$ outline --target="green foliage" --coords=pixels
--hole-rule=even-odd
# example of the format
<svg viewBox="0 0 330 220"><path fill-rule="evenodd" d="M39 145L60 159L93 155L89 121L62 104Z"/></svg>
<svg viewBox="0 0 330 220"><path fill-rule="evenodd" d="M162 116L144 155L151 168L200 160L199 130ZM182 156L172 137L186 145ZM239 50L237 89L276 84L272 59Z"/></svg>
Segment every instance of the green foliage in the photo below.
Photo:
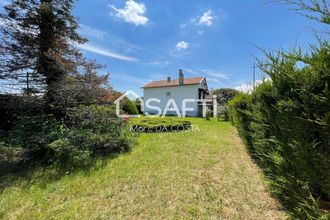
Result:
<svg viewBox="0 0 330 220"><path fill-rule="evenodd" d="M107 155L111 153L128 151L134 143L134 138L128 130L128 125L121 119L116 116L114 107L106 107L93 105L91 106L82 106L75 108L69 113L70 121L69 127L63 137L49 144L49 146L55 153L56 160L64 161L68 160L74 163L80 163L95 155Z"/></svg>
<svg viewBox="0 0 330 220"><path fill-rule="evenodd" d="M44 115L40 115L38 116L28 117L24 117L19 120L13 130L10 131L9 138L9 144L12 146L16 146L35 151L38 151L44 148L46 148L47 144L59 138L63 135L65 130L65 126L57 121L57 120L50 116Z"/></svg>
<svg viewBox="0 0 330 220"><path fill-rule="evenodd" d="M319 47L311 47L311 53L304 55L299 51L294 51L287 53L281 52L275 55L267 52L268 62L260 63L261 69L271 77L271 81L265 82L254 91L252 95L240 95L230 102L232 120L239 133L250 149L254 156L265 171L270 180L273 192L278 196L295 218L302 219L320 219L322 215L315 199L324 200L330 200L330 122L329 118L330 100L330 48L328 42L322 42Z"/></svg>
<svg viewBox="0 0 330 220"><path fill-rule="evenodd" d="M220 88L222 89L217 89L213 91L213 95L216 95L217 97L217 101L219 105L223 106L227 105L227 103L240 93L236 90L231 88Z"/></svg>
<svg viewBox="0 0 330 220"><path fill-rule="evenodd" d="M236 127L240 136L242 137L244 142L249 146L251 145L250 128L250 122L252 117L251 110L252 99L251 95L242 93L238 95L232 100L228 103L230 109L231 121Z"/></svg>
<svg viewBox="0 0 330 220"><path fill-rule="evenodd" d="M131 100L127 98L122 101L122 110L126 113L130 115L138 115L139 113L139 112L135 103L136 102L131 101Z"/></svg>
<svg viewBox="0 0 330 220"><path fill-rule="evenodd" d="M227 122L219 123L215 120L207 121L201 118L188 118L199 129L191 132L171 133L143 134L139 136L139 147L132 152L118 157L102 158L95 161L92 169L84 169L80 172L76 173L68 169L38 168L31 172L2 179L1 184L6 189L1 192L0 201L0 219L16 218L21 219L52 219L55 212L58 219L86 219L103 218L99 213L109 213L115 219L136 219L138 209L144 219L173 219L181 218L186 219L254 219L259 220L288 219L285 209L279 209L278 204L266 190L262 173L251 161L240 143L233 127ZM226 207L224 211L224 199L226 199ZM167 201L171 201L173 205L168 205ZM157 210L152 204L157 204ZM177 200L172 198L181 198Z"/></svg>
<svg viewBox="0 0 330 220"><path fill-rule="evenodd" d="M218 118L224 121L228 121L230 120L229 107L228 105L220 106L222 105L218 106L218 110L217 114Z"/></svg>
<svg viewBox="0 0 330 220"><path fill-rule="evenodd" d="M168 117L156 117L152 118L143 117L139 118L135 118L130 122L132 131L137 132L144 132L148 133L155 132L178 132L182 131L189 130L191 126L191 122L189 121L176 118Z"/></svg>
<svg viewBox="0 0 330 220"><path fill-rule="evenodd" d="M21 119L10 133L8 140L8 145L23 148L34 154L39 154L39 158L44 159L49 162L55 162L59 164L77 164L88 163L92 156L101 155L107 155L112 153L128 151L134 143L134 138L128 129L128 124L116 116L114 107L106 107L94 105L92 106L82 106L71 109L69 116L69 122L65 125L56 120L54 117L44 115L32 117L25 117Z"/></svg>
<svg viewBox="0 0 330 220"><path fill-rule="evenodd" d="M240 93L235 89L227 88L223 88L225 89L217 89L213 91L213 95L215 95L217 96L218 108L217 117L218 115L219 119L226 121L229 121L230 118L229 113L229 108L228 103Z"/></svg>
<svg viewBox="0 0 330 220"><path fill-rule="evenodd" d="M141 103L139 99L136 99L135 102L136 107L139 113L139 114L143 114L141 107Z"/></svg>
<svg viewBox="0 0 330 220"><path fill-rule="evenodd" d="M42 93L46 88L46 103L53 105L52 90L55 84L63 79L69 73L73 73L79 70L80 61L83 57L76 48L74 43L84 43L88 40L81 37L78 32L79 26L74 16L72 16L72 11L74 7L75 0L57 1L14 0L8 3L1 11L0 16L4 25L0 25L0 35L5 37L0 37L0 58L2 62L0 64L0 78L5 79L14 79L17 84L23 87L28 84L25 91L30 92L37 90Z"/></svg>
<svg viewBox="0 0 330 220"><path fill-rule="evenodd" d="M213 95L216 95L217 97L218 109L217 115L220 119L225 121L229 121L230 118L229 113L229 108L228 103L235 97L240 93L237 90L229 88L223 88L221 89L217 89L213 91Z"/></svg>
<svg viewBox="0 0 330 220"><path fill-rule="evenodd" d="M8 131L14 127L16 122L22 117L25 116L31 116L39 114L41 114L43 106L43 100L37 97L32 97L12 95L6 95L0 94L0 113L1 117L0 124L0 130Z"/></svg>

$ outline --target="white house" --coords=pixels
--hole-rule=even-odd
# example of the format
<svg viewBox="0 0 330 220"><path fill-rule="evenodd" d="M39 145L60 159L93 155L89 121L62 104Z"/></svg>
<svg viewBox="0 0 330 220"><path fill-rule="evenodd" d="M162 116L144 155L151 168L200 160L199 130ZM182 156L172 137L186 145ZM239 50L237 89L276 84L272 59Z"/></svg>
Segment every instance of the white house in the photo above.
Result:
<svg viewBox="0 0 330 220"><path fill-rule="evenodd" d="M162 113L168 104L170 100L174 100L179 110L181 115L182 115L183 100L191 99L184 105L192 110L186 112L187 116L202 116L202 104L201 100L210 99L210 94L208 88L206 77L202 77L184 78L183 70L179 70L179 79L172 79L168 76L167 80L154 81L147 84L142 87L144 91L144 113L153 114L157 114L158 111L155 107L161 108ZM166 116L167 115L178 115L175 111L167 112ZM151 101L155 99L161 100L159 101L161 102ZM152 106L148 106L148 100L150 105Z"/></svg>

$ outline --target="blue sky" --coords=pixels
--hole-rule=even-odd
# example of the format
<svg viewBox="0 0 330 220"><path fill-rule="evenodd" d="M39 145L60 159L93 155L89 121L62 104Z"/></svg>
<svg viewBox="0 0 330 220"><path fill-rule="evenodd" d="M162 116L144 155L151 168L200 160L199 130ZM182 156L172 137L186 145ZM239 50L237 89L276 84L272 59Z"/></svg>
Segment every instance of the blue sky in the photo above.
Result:
<svg viewBox="0 0 330 220"><path fill-rule="evenodd" d="M318 24L298 15L293 11L288 10L288 6L271 3L264 4L268 1L252 0L238 0L234 1L226 0L179 0L99 0L95 1L79 0L74 10L74 15L78 17L81 27L80 32L91 41L87 44L81 47L87 57L95 59L99 62L108 65L104 71L111 73L111 83L118 91L135 90L141 94L141 86L149 81L164 79L168 76L176 79L180 68L184 70L186 77L201 76L207 77L210 88L235 87L252 81L252 68L254 60L253 56L262 57L256 46L268 49L290 48L297 44L304 46L316 41L310 27L318 28Z"/></svg>

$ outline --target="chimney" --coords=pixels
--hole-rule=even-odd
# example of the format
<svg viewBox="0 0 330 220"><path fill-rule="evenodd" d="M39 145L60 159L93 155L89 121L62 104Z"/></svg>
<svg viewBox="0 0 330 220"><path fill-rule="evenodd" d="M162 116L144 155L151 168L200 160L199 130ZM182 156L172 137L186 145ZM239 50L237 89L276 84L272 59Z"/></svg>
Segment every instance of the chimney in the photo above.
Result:
<svg viewBox="0 0 330 220"><path fill-rule="evenodd" d="M171 81L171 77L167 77L167 82L170 83Z"/></svg>
<svg viewBox="0 0 330 220"><path fill-rule="evenodd" d="M184 83L184 76L183 71L181 68L179 71L179 85L183 85Z"/></svg>

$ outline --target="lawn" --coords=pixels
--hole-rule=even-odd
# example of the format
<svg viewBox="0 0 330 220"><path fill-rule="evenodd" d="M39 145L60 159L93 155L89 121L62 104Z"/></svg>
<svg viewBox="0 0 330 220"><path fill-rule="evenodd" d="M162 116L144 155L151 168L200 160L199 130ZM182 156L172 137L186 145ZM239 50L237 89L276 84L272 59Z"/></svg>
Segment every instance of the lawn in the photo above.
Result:
<svg viewBox="0 0 330 220"><path fill-rule="evenodd" d="M110 158L105 161L100 161L93 168L67 174L54 179L53 170L48 169L44 170L38 169L26 177L18 178L14 181L7 178L1 182L0 207L0 218L11 219L126 219L134 218L153 219L173 218L234 219L285 219L287 215L275 199L271 197L266 188L267 184L261 171L252 161L233 127L228 122L219 122L215 120L208 121L204 119L191 118L192 124L197 127L189 131L173 133L161 133L141 134L138 139L139 144L129 153Z"/></svg>

